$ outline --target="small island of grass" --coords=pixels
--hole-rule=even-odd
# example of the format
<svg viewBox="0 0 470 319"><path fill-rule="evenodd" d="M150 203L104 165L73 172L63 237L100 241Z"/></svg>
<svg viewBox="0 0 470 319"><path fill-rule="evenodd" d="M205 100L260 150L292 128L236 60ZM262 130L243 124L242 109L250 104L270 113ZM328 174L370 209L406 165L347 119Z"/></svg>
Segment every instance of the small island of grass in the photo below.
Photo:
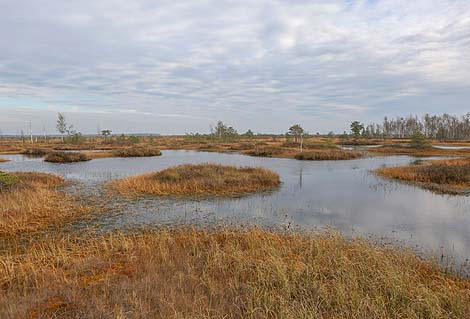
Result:
<svg viewBox="0 0 470 319"><path fill-rule="evenodd" d="M321 150L322 149L315 150L311 150L299 153L295 155L295 159L300 160L313 160L317 161L328 160L350 160L359 158L364 156L361 152L354 151L350 151L338 149L329 149Z"/></svg>
<svg viewBox="0 0 470 319"><path fill-rule="evenodd" d="M152 195L161 196L167 196L171 195L182 196L204 195L217 196L230 196L243 194L252 192L270 190L280 185L280 179L277 174L269 170L262 168L258 168L227 166L206 163L204 164L189 164L171 167L161 171L127 178L111 182L108 187L120 194L126 196Z"/></svg>
<svg viewBox="0 0 470 319"><path fill-rule="evenodd" d="M92 159L85 154L76 152L53 152L46 155L45 160L46 162L59 163L70 163L88 161Z"/></svg>
<svg viewBox="0 0 470 319"><path fill-rule="evenodd" d="M470 158L461 158L459 159L442 160L419 162L419 163L401 167L387 167L376 170L377 175L390 179L406 182L431 190L441 193L452 194L470 194Z"/></svg>
<svg viewBox="0 0 470 319"><path fill-rule="evenodd" d="M146 157L161 156L161 151L158 149L143 147L136 147L134 148L126 148L118 149L113 152L113 155L117 157Z"/></svg>

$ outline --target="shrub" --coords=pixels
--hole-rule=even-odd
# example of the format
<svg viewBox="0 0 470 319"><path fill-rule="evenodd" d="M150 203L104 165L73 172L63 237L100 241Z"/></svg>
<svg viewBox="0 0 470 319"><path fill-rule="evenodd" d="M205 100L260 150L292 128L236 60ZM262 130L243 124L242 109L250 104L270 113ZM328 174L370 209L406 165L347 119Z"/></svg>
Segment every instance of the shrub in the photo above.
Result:
<svg viewBox="0 0 470 319"><path fill-rule="evenodd" d="M82 153L70 152L54 152L48 154L45 159L46 162L61 163L69 163L78 162L89 161L90 159L88 156Z"/></svg>
<svg viewBox="0 0 470 319"><path fill-rule="evenodd" d="M421 149L424 148L428 148L432 147L432 145L429 141L422 133L418 132L414 134L411 139L410 146L413 148L417 148Z"/></svg>
<svg viewBox="0 0 470 319"><path fill-rule="evenodd" d="M0 171L0 191L2 191L10 188L17 183L17 179L14 175Z"/></svg>

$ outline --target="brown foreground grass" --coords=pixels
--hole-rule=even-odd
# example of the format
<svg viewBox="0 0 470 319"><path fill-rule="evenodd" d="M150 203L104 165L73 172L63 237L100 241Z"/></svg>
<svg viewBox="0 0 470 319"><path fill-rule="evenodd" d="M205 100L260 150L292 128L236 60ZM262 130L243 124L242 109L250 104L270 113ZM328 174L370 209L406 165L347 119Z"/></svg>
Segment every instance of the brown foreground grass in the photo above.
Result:
<svg viewBox="0 0 470 319"><path fill-rule="evenodd" d="M47 162L58 163L70 163L87 161L92 160L86 154L75 152L54 152L47 154L44 160Z"/></svg>
<svg viewBox="0 0 470 319"><path fill-rule="evenodd" d="M0 265L0 318L252 318L470 318L470 282L445 274L432 264L421 260L411 253L372 245L362 240L347 240L333 233L319 234L278 233L254 229L244 230L207 230L178 229L143 232L131 234L115 233L104 235L63 236L58 238L44 238L31 242L27 248L3 256Z"/></svg>
<svg viewBox="0 0 470 319"><path fill-rule="evenodd" d="M470 194L470 158L455 159L431 161L427 161L421 164L416 164L403 167L393 167L381 168L376 171L377 175L387 178L403 181L420 186L424 188L443 193L458 194L466 193Z"/></svg>
<svg viewBox="0 0 470 319"><path fill-rule="evenodd" d="M76 203L71 196L58 191L58 187L63 185L64 181L61 177L53 175L40 173L15 173L7 174L3 173L3 180L8 180L7 187L0 187L0 238L10 238L23 233L32 232L42 230L54 225L59 225L76 218L84 216L85 209Z"/></svg>
<svg viewBox="0 0 470 319"><path fill-rule="evenodd" d="M277 187L280 183L280 179L277 174L269 170L262 168L256 168L228 166L207 163L205 164L188 164L171 167L161 171L127 178L111 182L107 185L112 189L122 195L129 196L152 195L162 196L173 195L184 195L188 196L199 195L222 196L232 196L252 192L269 190Z"/></svg>

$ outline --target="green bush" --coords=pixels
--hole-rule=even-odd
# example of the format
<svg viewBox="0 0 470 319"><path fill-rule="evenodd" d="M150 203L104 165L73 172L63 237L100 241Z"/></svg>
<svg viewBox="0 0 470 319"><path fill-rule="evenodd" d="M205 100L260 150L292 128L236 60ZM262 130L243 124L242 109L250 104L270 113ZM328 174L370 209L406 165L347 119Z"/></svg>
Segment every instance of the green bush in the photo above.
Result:
<svg viewBox="0 0 470 319"><path fill-rule="evenodd" d="M0 191L2 191L10 188L17 183L17 179L16 176L0 171Z"/></svg>
<svg viewBox="0 0 470 319"><path fill-rule="evenodd" d="M429 141L422 133L418 132L412 136L410 146L414 148L420 148L418 149L427 148L433 147Z"/></svg>

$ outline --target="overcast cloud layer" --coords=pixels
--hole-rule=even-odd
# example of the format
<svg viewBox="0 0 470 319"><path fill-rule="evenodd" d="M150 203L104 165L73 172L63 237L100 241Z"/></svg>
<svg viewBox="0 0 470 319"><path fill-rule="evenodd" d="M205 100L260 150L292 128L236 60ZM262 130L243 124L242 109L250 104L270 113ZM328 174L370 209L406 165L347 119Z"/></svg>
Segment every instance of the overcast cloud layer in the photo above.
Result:
<svg viewBox="0 0 470 319"><path fill-rule="evenodd" d="M98 126L118 132L150 132L170 134L209 130L209 125L220 119L242 131L250 128L256 132L285 132L290 124L298 122L311 132L344 131L351 120L376 121L385 116L447 112L461 114L470 111L470 0L411 0L245 1L220 1L196 0L186 1L120 0L2 0L0 6L0 127L3 132L16 134L32 120L35 131L54 132L56 112L64 112L68 120L84 133L95 132Z"/></svg>

